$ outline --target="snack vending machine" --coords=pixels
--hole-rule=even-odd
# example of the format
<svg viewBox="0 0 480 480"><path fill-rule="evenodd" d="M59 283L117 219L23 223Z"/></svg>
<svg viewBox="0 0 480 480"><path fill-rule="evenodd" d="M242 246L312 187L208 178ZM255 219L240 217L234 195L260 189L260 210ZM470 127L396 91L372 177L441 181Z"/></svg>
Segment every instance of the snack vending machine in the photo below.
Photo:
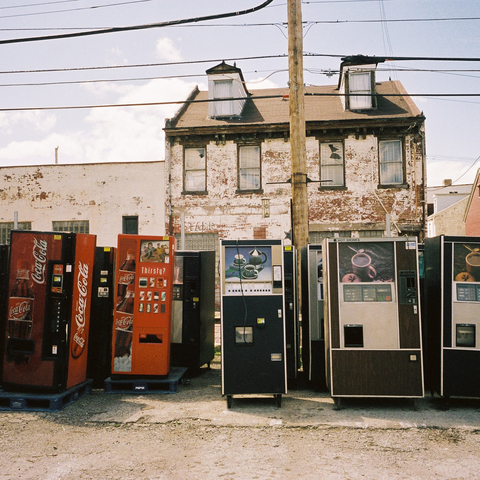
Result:
<svg viewBox="0 0 480 480"><path fill-rule="evenodd" d="M303 247L301 252L302 258L302 349L303 370L306 378L311 384L314 390L318 391L327 389L326 376L325 348L324 307L324 288L322 244L310 244Z"/></svg>
<svg viewBox="0 0 480 480"><path fill-rule="evenodd" d="M171 344L171 365L175 367L185 367L191 369L197 369L206 364L209 366L215 355L214 341L215 331L215 251L175 251L173 289L173 306Z"/></svg>
<svg viewBox="0 0 480 480"><path fill-rule="evenodd" d="M279 407L281 405L281 396L287 392L286 346L284 288L284 268L283 245L282 240L220 240L221 274L221 321L222 343L222 395L227 396L227 406L231 408L233 395L252 394L273 394Z"/></svg>
<svg viewBox="0 0 480 480"><path fill-rule="evenodd" d="M111 374L111 361L112 355L111 351L113 320L115 293L114 277L115 269L115 253L116 249L113 247L96 247L95 259L92 282L92 294L89 337L88 364L87 370L88 376L93 382L93 388L104 388L104 382Z"/></svg>
<svg viewBox="0 0 480 480"><path fill-rule="evenodd" d="M170 345L173 281L174 249L174 237L129 235L118 235L116 270L116 294L112 348L113 352L112 365L112 376L168 376L170 368Z"/></svg>
<svg viewBox="0 0 480 480"><path fill-rule="evenodd" d="M9 389L40 390L60 392L85 382L87 378L87 353L91 298L91 291L96 239L94 235L83 234L27 231L15 230L11 232L8 306L6 318L6 331L4 347L3 382Z"/></svg>
<svg viewBox="0 0 480 480"><path fill-rule="evenodd" d="M456 237L443 235L433 238L425 239L424 246L425 272L425 301L427 320L427 348L428 368L426 376L427 387L447 399L451 396L460 397L480 397L480 243L480 237Z"/></svg>
<svg viewBox="0 0 480 480"><path fill-rule="evenodd" d="M300 367L300 339L298 307L297 277L298 273L297 266L297 257L295 247L291 245L284 245L284 280L285 302L286 346L287 377L288 385L295 385Z"/></svg>
<svg viewBox="0 0 480 480"><path fill-rule="evenodd" d="M417 243L415 238L398 237L366 240L354 239L326 239L323 244L323 254L325 285L325 309L327 333L327 360L328 372L327 379L331 394L339 406L341 397L402 397L416 399L424 396L422 343L419 301L418 262Z"/></svg>

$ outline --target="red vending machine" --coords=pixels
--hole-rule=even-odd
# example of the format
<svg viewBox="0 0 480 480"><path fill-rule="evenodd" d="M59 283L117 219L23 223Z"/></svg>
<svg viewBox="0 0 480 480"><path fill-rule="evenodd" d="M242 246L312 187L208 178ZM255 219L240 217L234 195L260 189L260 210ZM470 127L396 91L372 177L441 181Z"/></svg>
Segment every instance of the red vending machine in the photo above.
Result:
<svg viewBox="0 0 480 480"><path fill-rule="evenodd" d="M91 292L91 284L96 244L96 235L65 233L21 231L12 231L11 236L8 292L9 296L6 317L6 329L3 360L3 384L10 389L56 391L62 392L87 380L87 353Z"/></svg>
<svg viewBox="0 0 480 480"><path fill-rule="evenodd" d="M170 346L174 256L174 237L127 235L118 235L116 270L116 306L114 314L112 376L168 376L170 369Z"/></svg>

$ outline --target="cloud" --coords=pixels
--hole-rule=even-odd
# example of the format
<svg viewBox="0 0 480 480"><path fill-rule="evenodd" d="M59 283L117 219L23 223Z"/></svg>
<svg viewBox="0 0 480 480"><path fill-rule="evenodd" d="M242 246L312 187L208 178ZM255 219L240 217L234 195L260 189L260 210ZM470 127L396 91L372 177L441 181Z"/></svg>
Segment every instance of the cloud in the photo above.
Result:
<svg viewBox="0 0 480 480"><path fill-rule="evenodd" d="M449 160L429 160L427 163L427 183L429 187L443 185L443 180L448 179L452 180L456 184L470 184L474 181L478 166L476 165L471 168L473 162L469 161Z"/></svg>
<svg viewBox="0 0 480 480"><path fill-rule="evenodd" d="M33 128L36 132L45 133L50 131L56 126L56 118L55 114L39 111L18 111L14 112L6 112L0 113L0 127L2 130L2 134L9 134L13 133L13 127L24 128L30 130Z"/></svg>
<svg viewBox="0 0 480 480"><path fill-rule="evenodd" d="M164 37L157 40L156 46L156 50L157 54L160 59L173 62L182 61L182 57L180 51L174 46L173 42L170 38Z"/></svg>
<svg viewBox="0 0 480 480"><path fill-rule="evenodd" d="M163 130L165 119L172 117L179 108L181 104L101 108L92 109L82 116L77 112L59 112L52 116L43 114L27 115L17 118L0 116L0 126L13 125L14 121L23 122L16 125L16 130L28 122L32 123L34 131L44 129L49 121L53 124L58 116L57 126L54 134L41 135L39 140L30 140L40 136L28 134L25 141L10 142L0 149L0 165L34 165L54 162L55 147L59 146L59 163L115 162L161 160L165 157L164 145L165 137ZM176 79L160 79L150 81L141 86L129 85L116 90L112 89L111 94L115 93L113 104L130 104L180 101L184 101L195 87L195 83ZM73 128L71 122L72 116L76 121ZM206 89L206 85L201 85L200 89Z"/></svg>

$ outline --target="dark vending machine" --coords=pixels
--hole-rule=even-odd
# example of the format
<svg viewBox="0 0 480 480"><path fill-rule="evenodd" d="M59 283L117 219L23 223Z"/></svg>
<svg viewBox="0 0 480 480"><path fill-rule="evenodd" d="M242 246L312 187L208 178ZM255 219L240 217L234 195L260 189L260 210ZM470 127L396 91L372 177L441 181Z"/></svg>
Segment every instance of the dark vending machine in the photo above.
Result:
<svg viewBox="0 0 480 480"><path fill-rule="evenodd" d="M168 376L170 368L170 343L173 283L174 247L174 237L127 235L118 235L116 274L116 293L113 336L112 376Z"/></svg>
<svg viewBox="0 0 480 480"><path fill-rule="evenodd" d="M281 406L281 395L287 392L287 383L284 284L284 266L283 245L281 240L221 240L221 268L221 320L222 342L222 395L227 396L227 406L231 407L233 395L254 394L272 394L276 398L277 406Z"/></svg>
<svg viewBox="0 0 480 480"><path fill-rule="evenodd" d="M434 238L425 239L424 245L426 310L427 320L427 348L428 368L426 376L427 388L443 397L480 397L480 243L480 237L452 237L442 235Z"/></svg>
<svg viewBox="0 0 480 480"><path fill-rule="evenodd" d="M285 304L286 343L287 378L289 387L295 385L300 367L300 336L299 325L298 304L297 281L297 257L295 247L291 245L284 245L284 282Z"/></svg>
<svg viewBox="0 0 480 480"><path fill-rule="evenodd" d="M111 375L112 341L113 316L115 296L115 286L114 282L115 264L115 255L116 249L113 247L96 247L95 260L92 283L92 293L90 323L89 337L88 366L87 370L88 378L93 379L93 388L103 388L105 380Z"/></svg>
<svg viewBox="0 0 480 480"><path fill-rule="evenodd" d="M66 233L19 231L12 231L10 247L9 294L6 318L6 331L4 349L3 384L11 389L56 391L60 392L82 383L87 379L87 353L90 312L92 279L96 239L95 235Z"/></svg>
<svg viewBox="0 0 480 480"><path fill-rule="evenodd" d="M207 363L209 367L215 355L214 343L215 329L215 251L175 251L173 290L173 306L171 344L171 365L175 367L185 367L193 370L198 369Z"/></svg>
<svg viewBox="0 0 480 480"><path fill-rule="evenodd" d="M327 344L328 381L331 394L339 405L341 397L390 397L421 398L424 394L421 328L419 301L417 239L402 237L354 241L357 239L326 239L323 244L323 257L325 281L326 323L328 327Z"/></svg>
<svg viewBox="0 0 480 480"><path fill-rule="evenodd" d="M316 391L327 389L326 377L324 311L324 288L322 244L311 244L303 247L301 252L302 264L302 350L303 369L306 377Z"/></svg>

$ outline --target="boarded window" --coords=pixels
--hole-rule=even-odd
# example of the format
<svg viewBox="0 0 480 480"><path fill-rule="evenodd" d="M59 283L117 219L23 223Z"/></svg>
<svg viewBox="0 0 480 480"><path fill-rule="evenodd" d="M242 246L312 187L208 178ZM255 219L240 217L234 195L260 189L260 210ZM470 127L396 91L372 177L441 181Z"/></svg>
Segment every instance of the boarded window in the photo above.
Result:
<svg viewBox="0 0 480 480"><path fill-rule="evenodd" d="M326 142L320 144L320 179L324 182L320 183L322 187L337 186L344 186L344 151L343 142Z"/></svg>

